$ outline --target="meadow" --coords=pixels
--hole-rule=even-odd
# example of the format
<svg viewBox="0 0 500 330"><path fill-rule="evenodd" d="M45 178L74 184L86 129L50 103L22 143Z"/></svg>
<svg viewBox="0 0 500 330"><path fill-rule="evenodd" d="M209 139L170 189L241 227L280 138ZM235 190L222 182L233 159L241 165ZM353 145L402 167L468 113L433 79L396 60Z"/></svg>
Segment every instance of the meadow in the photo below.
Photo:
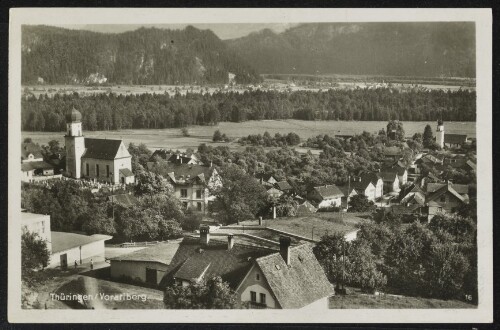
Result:
<svg viewBox="0 0 500 330"><path fill-rule="evenodd" d="M123 139L126 145L130 143L143 143L152 150L162 148L184 150L190 148L196 149L202 143L215 146L226 145L233 149L243 148L235 139L252 134L262 134L267 130L272 136L276 133L285 134L293 131L300 136L302 141L319 134L338 135L350 135L359 134L365 131L376 133L381 129L386 127L387 122L377 121L313 121L291 120L264 120L260 121L248 121L239 123L229 122L223 122L213 126L188 126L189 136L184 136L179 128L159 129L132 129L108 131L87 131L83 128L85 137L116 139ZM32 138L34 142L45 145L51 140L57 140L64 146L64 132L34 132L22 131L22 138ZM476 138L476 122L445 122L445 133L465 134L469 137ZM403 122L406 136L411 137L415 133L422 133L427 123L435 130L436 122ZM212 143L212 137L215 130L220 130L234 141L227 143ZM307 148L297 148L306 153Z"/></svg>

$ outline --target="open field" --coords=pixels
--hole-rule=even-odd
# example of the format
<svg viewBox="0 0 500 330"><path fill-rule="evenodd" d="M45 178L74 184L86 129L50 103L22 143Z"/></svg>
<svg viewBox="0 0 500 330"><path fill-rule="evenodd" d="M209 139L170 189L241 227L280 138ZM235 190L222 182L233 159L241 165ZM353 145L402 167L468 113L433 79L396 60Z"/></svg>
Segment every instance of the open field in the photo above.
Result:
<svg viewBox="0 0 500 330"><path fill-rule="evenodd" d="M217 129L234 139L253 134L262 134L267 130L272 136L276 133L285 134L292 132L297 133L303 141L310 137L320 134L327 134L331 136L338 134L343 135L359 134L365 131L375 133L386 126L388 122L376 121L313 121L291 120L264 120L262 121L248 121L239 123L229 122L222 122L214 126L189 126L190 137L183 136L179 128L159 129L131 129L111 131L86 131L84 126L84 136L98 138L123 139L126 144L133 143L144 143L151 149L163 148L184 150L188 148L196 149L200 143L205 143L209 145L227 145L233 149L243 148L236 142L226 143L212 143L212 135ZM22 131L22 139L29 137L38 143L46 145L51 140L57 140L64 146L64 132L32 132ZM445 129L446 133L466 134L470 137L476 137L476 122L445 122ZM415 132L423 133L425 127L428 123L435 129L436 122L404 122L404 128L407 136L412 136ZM308 149L301 148L305 153Z"/></svg>
<svg viewBox="0 0 500 330"><path fill-rule="evenodd" d="M375 295L363 294L358 291L350 290L349 294L344 296L338 295L331 297L329 301L329 308L332 309L417 309L446 308L450 309L457 308L477 308L475 305L455 300L443 300L437 299L416 297L387 295L383 294L376 296Z"/></svg>

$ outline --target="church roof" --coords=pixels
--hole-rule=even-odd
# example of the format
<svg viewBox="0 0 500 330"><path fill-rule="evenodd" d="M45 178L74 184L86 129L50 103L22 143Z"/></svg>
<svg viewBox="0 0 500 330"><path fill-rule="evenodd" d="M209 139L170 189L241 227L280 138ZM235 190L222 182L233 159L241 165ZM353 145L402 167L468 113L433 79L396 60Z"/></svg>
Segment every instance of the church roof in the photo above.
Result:
<svg viewBox="0 0 500 330"><path fill-rule="evenodd" d="M82 158L88 158L110 160L114 160L119 150L122 140L99 139L89 138L85 138L85 146L86 150L82 156Z"/></svg>
<svg viewBox="0 0 500 330"><path fill-rule="evenodd" d="M81 122L82 116L80 112L73 107L72 109L67 111L65 116L66 120L66 122Z"/></svg>
<svg viewBox="0 0 500 330"><path fill-rule="evenodd" d="M444 143L458 144L462 144L466 142L467 136L468 135L458 134L444 134Z"/></svg>

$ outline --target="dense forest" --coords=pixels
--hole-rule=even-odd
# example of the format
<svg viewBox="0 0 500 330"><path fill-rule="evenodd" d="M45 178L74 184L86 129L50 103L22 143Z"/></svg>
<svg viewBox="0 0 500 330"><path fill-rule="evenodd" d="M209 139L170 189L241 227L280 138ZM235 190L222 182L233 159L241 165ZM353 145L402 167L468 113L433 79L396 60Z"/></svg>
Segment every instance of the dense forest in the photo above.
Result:
<svg viewBox="0 0 500 330"><path fill-rule="evenodd" d="M475 77L475 23L454 22L410 23L326 23L302 24L278 34L268 29L240 38L226 41L229 47L250 63L260 73L317 74L341 74L434 77Z"/></svg>
<svg viewBox="0 0 500 330"><path fill-rule="evenodd" d="M441 118L447 121L474 121L476 117L475 92L461 90L453 92L436 90L428 91L400 92L392 89L381 88L377 89L333 90L315 92L307 91L298 91L290 93L282 93L271 91L248 91L242 94L233 92L208 94L190 93L172 96L158 94L126 95L104 94L82 97L77 94L49 97L43 95L38 98L32 96L22 99L22 129L28 131L63 131L65 127L64 113L73 106L82 113L84 130L108 130L138 128L160 128L183 127L190 125L214 125L222 121L239 122L249 120L276 119L329 120L367 120L384 121L395 119L406 121L431 121Z"/></svg>
<svg viewBox="0 0 500 330"><path fill-rule="evenodd" d="M200 30L190 26L182 30L174 30L150 28L142 28L134 31L117 34L109 34L44 26L22 26L22 83L26 84L42 82L52 84L84 84L101 83L146 84L227 83L231 72L236 82L245 83L260 81L259 75L210 30Z"/></svg>

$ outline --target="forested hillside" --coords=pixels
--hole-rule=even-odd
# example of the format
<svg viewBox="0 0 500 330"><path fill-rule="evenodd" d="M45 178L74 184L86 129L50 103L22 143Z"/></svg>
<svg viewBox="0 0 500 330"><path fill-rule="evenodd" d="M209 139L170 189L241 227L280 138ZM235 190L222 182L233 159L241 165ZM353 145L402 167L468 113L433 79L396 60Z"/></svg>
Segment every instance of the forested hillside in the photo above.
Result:
<svg viewBox="0 0 500 330"><path fill-rule="evenodd" d="M108 34L43 26L22 26L22 83L26 84L42 82L52 84L82 83L86 84L101 83L142 84L228 83L228 73L234 74L236 82L248 83L260 80L258 74L213 33L209 30L200 30L189 26L182 30L150 29L142 28L134 31L117 34Z"/></svg>
<svg viewBox="0 0 500 330"><path fill-rule="evenodd" d="M241 94L232 92L208 94L190 93L171 97L167 94L118 95L112 94L104 94L82 97L77 94L61 96L57 94L51 98L46 96L22 98L22 129L29 131L63 131L65 127L64 113L73 106L82 112L84 130L109 130L129 128L158 128L181 127L192 125L212 125L222 121L239 122L249 120L276 119L331 120L368 120L385 121L391 119L414 121L431 121L441 118L446 121L476 121L476 93L464 90L454 92L437 90L428 91L401 92L392 89L380 88L378 89L330 90L321 92L299 91L288 93L269 91L254 91Z"/></svg>
<svg viewBox="0 0 500 330"><path fill-rule="evenodd" d="M475 77L475 23L449 22L415 23L399 23L325 23L303 24L278 34L268 29L241 38L225 41L229 46L242 57L251 63L259 73L320 74L348 74L435 77Z"/></svg>

